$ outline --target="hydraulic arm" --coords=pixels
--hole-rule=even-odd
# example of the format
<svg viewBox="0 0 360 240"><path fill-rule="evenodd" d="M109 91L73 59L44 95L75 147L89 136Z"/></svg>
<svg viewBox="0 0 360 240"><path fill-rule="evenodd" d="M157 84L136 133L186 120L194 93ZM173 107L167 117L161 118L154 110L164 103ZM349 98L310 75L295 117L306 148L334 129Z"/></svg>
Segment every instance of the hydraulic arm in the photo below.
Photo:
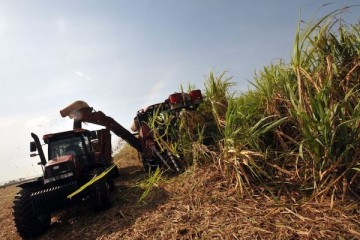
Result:
<svg viewBox="0 0 360 240"><path fill-rule="evenodd" d="M68 116L74 119L74 129L81 128L81 123L86 122L95 124L103 126L107 128L114 133L129 143L129 144L140 152L141 152L141 145L139 139L137 138L131 133L121 125L112 118L108 116L106 116L103 112L99 111L95 111L86 103L82 101L77 101L60 111L61 116L64 117Z"/></svg>

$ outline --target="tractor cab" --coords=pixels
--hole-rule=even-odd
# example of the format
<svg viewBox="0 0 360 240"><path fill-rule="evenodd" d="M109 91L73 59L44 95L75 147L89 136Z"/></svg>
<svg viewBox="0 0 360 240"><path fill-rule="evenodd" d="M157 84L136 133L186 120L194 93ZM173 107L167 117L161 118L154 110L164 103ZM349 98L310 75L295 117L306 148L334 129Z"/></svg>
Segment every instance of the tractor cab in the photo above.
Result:
<svg viewBox="0 0 360 240"><path fill-rule="evenodd" d="M62 132L54 134L48 134L43 137L44 142L48 145L48 157L49 161L44 165L44 184L61 181L72 181L76 179L81 181L85 180L83 175L87 172L90 171L93 164L92 149L90 142L91 136L91 132L83 129L77 129L70 131Z"/></svg>
<svg viewBox="0 0 360 240"><path fill-rule="evenodd" d="M67 138L49 142L48 147L48 153L49 159L55 159L62 156L68 155L72 155L76 157L80 157L85 155L91 151L88 139L85 137L79 136L75 136L73 137Z"/></svg>
<svg viewBox="0 0 360 240"><path fill-rule="evenodd" d="M91 131L83 129L75 129L70 131L48 134L43 136L43 140L48 146L48 162L39 147L40 143L36 144L36 138L34 138L35 141L31 143L31 150L33 151L38 150L41 159L45 159L40 163L44 166L44 183L45 185L53 183L73 181L83 182L88 180L88 173L92 170L101 166L106 167L112 162L111 155L111 136L109 130L104 129L96 131Z"/></svg>

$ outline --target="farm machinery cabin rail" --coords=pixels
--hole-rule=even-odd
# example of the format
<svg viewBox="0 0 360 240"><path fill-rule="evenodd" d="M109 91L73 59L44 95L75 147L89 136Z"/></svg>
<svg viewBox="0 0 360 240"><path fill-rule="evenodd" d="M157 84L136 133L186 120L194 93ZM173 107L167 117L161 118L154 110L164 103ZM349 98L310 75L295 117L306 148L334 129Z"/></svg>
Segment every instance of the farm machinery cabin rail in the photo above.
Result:
<svg viewBox="0 0 360 240"><path fill-rule="evenodd" d="M24 238L30 238L44 233L51 224L51 214L63 208L72 203L80 202L87 199L91 202L95 210L100 210L109 206L109 192L114 189L113 179L119 175L117 167L113 163L110 131L123 139L138 151L146 171L150 171L159 167L166 171L178 173L183 170L180 158L170 152L155 139L153 126L148 125L149 120L157 114L167 112L173 115L175 120L182 109L196 109L202 100L201 90L194 90L189 93L175 93L163 102L138 111L131 128L134 134L130 132L113 119L100 111L96 111L84 101L77 101L60 111L61 116L74 119L73 129L69 131L49 134L43 136L43 140L47 147L47 161L39 138L35 133L30 134L34 140L30 145L30 149L32 153L31 156L39 156L43 171L43 175L37 179L19 185L20 189L14 200L13 215L16 227L20 236ZM105 127L105 129L90 131L82 128L82 122L95 124Z"/></svg>

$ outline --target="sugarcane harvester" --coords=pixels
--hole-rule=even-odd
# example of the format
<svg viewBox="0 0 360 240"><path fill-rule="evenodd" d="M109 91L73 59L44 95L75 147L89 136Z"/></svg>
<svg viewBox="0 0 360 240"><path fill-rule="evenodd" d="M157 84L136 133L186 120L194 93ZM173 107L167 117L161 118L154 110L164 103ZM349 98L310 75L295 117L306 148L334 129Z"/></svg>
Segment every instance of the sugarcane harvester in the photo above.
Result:
<svg viewBox="0 0 360 240"><path fill-rule="evenodd" d="M130 132L113 119L100 111L96 111L84 101L77 101L60 111L61 116L74 119L73 130L63 132L44 135L43 140L47 147L48 157L47 161L38 136L33 133L31 135L34 141L29 144L31 152L38 151L30 156L40 156L40 164L43 169L43 175L35 180L18 185L21 189L15 197L13 207L13 214L15 225L20 236L24 238L30 238L44 233L51 224L51 214L72 203L88 199L92 204L95 210L100 210L109 206L109 191L114 189L113 179L119 175L118 170L112 159L111 135L110 131L123 139L138 151L146 171L154 170L159 167L163 170L176 173L182 171L182 165L179 157L167 150L155 136L156 126L149 124L150 120L160 113L168 113L173 115L174 123L182 109L196 109L202 99L201 90L194 90L189 93L175 93L163 102L138 111L131 128L134 133ZM90 131L82 128L82 122L104 126L106 128L95 131Z"/></svg>
<svg viewBox="0 0 360 240"><path fill-rule="evenodd" d="M171 118L170 124L174 125L183 109L190 110L195 110L199 105L202 100L202 95L200 90L193 90L188 93L175 93L170 95L164 102L152 105L144 109L138 111L131 127L131 130L137 134L140 145L139 155L142 161L145 171L154 171L159 167L163 170L172 173L180 173L183 169L183 165L180 158L171 151L164 142L169 141L169 138L166 138L168 134L164 133L160 134L163 136L157 136L161 130L154 118L163 114L168 114ZM148 123L153 121L153 124Z"/></svg>

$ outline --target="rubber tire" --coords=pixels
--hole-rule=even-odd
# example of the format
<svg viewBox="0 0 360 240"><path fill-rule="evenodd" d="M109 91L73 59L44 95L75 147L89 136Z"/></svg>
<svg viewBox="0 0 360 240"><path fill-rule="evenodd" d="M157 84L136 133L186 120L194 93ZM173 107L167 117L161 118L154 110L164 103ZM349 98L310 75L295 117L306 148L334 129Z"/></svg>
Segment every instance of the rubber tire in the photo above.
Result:
<svg viewBox="0 0 360 240"><path fill-rule="evenodd" d="M109 187L109 192L113 192L115 189L114 179L112 177L108 177L110 178L107 178L107 183Z"/></svg>
<svg viewBox="0 0 360 240"><path fill-rule="evenodd" d="M33 212L30 196L34 192L38 190L30 186L30 188L25 188L20 190L16 196L13 202L13 214L15 225L20 236L25 239L35 237L42 234L47 231L50 225L51 221L51 217L50 213L46 213L38 216Z"/></svg>
<svg viewBox="0 0 360 240"><path fill-rule="evenodd" d="M118 178L120 175L119 170L117 166L115 166L113 170L113 176L114 178Z"/></svg>
<svg viewBox="0 0 360 240"><path fill-rule="evenodd" d="M109 194L109 186L106 179L104 178L103 178L94 183L92 187L92 194L91 199L92 197L93 208L95 212L96 212L109 208L111 204L110 205Z"/></svg>

